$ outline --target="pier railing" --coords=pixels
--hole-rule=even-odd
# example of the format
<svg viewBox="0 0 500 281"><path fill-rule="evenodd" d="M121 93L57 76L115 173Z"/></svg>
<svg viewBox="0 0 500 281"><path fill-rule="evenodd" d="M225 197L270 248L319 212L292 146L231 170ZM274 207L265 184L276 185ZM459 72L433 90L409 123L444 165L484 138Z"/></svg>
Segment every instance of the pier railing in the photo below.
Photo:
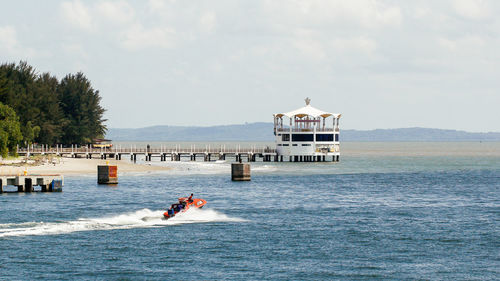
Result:
<svg viewBox="0 0 500 281"><path fill-rule="evenodd" d="M316 132L339 132L339 128L318 128L317 127ZM315 130L312 128L292 128L291 132L312 132ZM277 131L280 132L290 132L290 128L277 128Z"/></svg>
<svg viewBox="0 0 500 281"><path fill-rule="evenodd" d="M214 154L218 153L233 154L245 153L252 154L275 153L277 151L273 148L256 146L249 146L243 147L238 145L229 147L224 145L216 146L207 145L205 146L197 146L193 145L189 147L179 145L174 147L165 146L150 148L138 148L134 146L128 147L117 146L109 148L96 148L85 146L83 147L75 145L68 147L63 147L58 145L54 147L43 146L17 147L17 154L57 154L55 155L65 154L146 154Z"/></svg>

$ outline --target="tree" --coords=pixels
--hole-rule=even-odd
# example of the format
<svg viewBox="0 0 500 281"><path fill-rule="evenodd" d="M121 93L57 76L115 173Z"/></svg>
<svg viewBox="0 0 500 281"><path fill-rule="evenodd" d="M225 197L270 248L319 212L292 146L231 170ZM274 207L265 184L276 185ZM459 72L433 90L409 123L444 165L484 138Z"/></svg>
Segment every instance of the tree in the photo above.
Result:
<svg viewBox="0 0 500 281"><path fill-rule="evenodd" d="M62 141L67 144L72 143L82 144L91 143L93 139L103 136L108 128L103 124L106 120L102 118L105 111L100 105L101 98L98 91L93 89L89 80L80 72L75 75L69 74L62 79L59 85L58 90L59 96L61 100L61 106L67 120L67 124L64 127Z"/></svg>
<svg viewBox="0 0 500 281"><path fill-rule="evenodd" d="M34 125L40 127L40 132L36 139L37 142L45 144L53 144L61 142L63 128L68 123L60 106L61 102L57 90L59 83L58 79L52 76L48 73L44 73L36 79L34 86L34 91L36 98L35 105L39 110L38 118L36 120L32 120Z"/></svg>
<svg viewBox="0 0 500 281"><path fill-rule="evenodd" d="M32 144L34 141L38 136L40 131L40 127L38 126L33 126L31 122L32 121L28 121L26 125L22 127L21 131L22 133L23 139L26 144Z"/></svg>
<svg viewBox="0 0 500 281"><path fill-rule="evenodd" d="M6 157L9 151L16 153L15 152L14 148L19 144L22 139L19 120L15 112L10 106L0 103L0 153L2 157Z"/></svg>

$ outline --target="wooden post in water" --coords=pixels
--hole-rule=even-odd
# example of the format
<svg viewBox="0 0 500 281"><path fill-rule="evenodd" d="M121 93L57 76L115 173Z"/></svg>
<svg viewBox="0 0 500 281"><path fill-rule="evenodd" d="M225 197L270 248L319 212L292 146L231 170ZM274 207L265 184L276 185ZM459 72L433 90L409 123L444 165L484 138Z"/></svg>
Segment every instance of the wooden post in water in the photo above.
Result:
<svg viewBox="0 0 500 281"><path fill-rule="evenodd" d="M232 181L250 181L251 179L250 164L246 163L232 163L231 166L231 177Z"/></svg>

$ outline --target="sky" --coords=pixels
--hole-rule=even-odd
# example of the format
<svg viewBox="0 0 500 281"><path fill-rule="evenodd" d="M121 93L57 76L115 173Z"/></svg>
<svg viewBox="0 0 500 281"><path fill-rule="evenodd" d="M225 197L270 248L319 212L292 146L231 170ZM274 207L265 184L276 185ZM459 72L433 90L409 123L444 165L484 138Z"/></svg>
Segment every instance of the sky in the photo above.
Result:
<svg viewBox="0 0 500 281"><path fill-rule="evenodd" d="M304 98L309 97L313 106L322 110L342 114L340 124L343 129L364 129L421 127L462 130L477 132L500 131L500 17L500 1L472 0L413 1L335 0L284 1L280 0L145 1L82 1L78 0L58 1L16 1L0 0L0 63L26 61L40 72L49 72L60 79L69 73L83 72L101 96L108 128L134 128L158 125L199 125L203 126L263 122L272 122L274 113L285 112L304 106Z"/></svg>

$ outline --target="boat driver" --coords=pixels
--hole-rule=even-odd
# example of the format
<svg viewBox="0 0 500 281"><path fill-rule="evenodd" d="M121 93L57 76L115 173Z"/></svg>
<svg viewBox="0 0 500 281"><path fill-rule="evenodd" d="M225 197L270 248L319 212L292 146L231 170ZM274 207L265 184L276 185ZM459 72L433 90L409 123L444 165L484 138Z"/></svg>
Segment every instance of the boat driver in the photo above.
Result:
<svg viewBox="0 0 500 281"><path fill-rule="evenodd" d="M192 196L193 198L193 193L191 193L191 194L188 198L188 200L187 198L188 203L192 203L193 201Z"/></svg>

